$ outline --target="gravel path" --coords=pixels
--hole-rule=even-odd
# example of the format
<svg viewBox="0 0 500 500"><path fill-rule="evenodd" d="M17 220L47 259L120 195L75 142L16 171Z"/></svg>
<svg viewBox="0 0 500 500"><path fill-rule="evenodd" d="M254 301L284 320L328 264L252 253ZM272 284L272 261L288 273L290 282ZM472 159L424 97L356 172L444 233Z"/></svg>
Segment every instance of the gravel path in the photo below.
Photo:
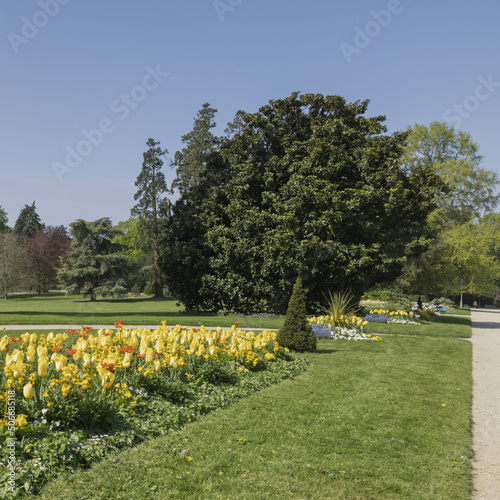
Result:
<svg viewBox="0 0 500 500"><path fill-rule="evenodd" d="M474 473L474 500L500 500L500 310L477 309L472 311L473 374L473 445L475 456L473 461Z"/></svg>

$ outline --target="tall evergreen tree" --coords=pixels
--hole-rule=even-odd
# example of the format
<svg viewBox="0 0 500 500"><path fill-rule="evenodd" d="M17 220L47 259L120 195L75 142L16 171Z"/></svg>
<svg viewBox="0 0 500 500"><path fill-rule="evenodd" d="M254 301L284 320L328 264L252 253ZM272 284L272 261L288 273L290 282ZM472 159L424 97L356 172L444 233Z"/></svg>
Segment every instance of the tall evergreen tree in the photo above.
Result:
<svg viewBox="0 0 500 500"><path fill-rule="evenodd" d="M92 301L96 300L96 295L111 296L120 296L126 293L125 268L126 263L124 258L119 252L122 246L112 243L112 239L117 235L117 229L113 227L110 218L102 218L92 222L85 221L80 219L70 224L73 239L72 244L72 249L69 255L62 263L57 275L58 279L70 294L84 293Z"/></svg>
<svg viewBox="0 0 500 500"><path fill-rule="evenodd" d="M27 205L22 209L13 229L14 233L19 237L23 239L28 238L34 237L37 232L42 228L42 224L39 216L36 211L35 200L32 205Z"/></svg>
<svg viewBox="0 0 500 500"><path fill-rule="evenodd" d="M199 309L203 303L198 291L202 288L201 278L208 270L209 252L204 242L205 227L199 216L201 208L212 187L223 185L224 169L218 149L219 139L210 132L216 125L213 117L217 111L206 102L198 113L191 131L181 138L186 147L176 153L172 165L176 167L176 177L172 184L172 188L178 188L180 195L174 205L164 238L168 240L167 250L161 265L167 271L169 291L189 309ZM190 276L189 280L184 279L186 275Z"/></svg>
<svg viewBox="0 0 500 500"><path fill-rule="evenodd" d="M181 137L182 143L186 145L182 150L176 152L172 166L176 166L176 177L172 184L172 189L178 189L181 196L186 195L190 189L197 186L202 182L202 178L205 171L208 157L215 150L219 140L213 135L211 131L216 125L214 118L217 110L210 107L209 103L205 103L198 112L194 122L193 130Z"/></svg>
<svg viewBox="0 0 500 500"><path fill-rule="evenodd" d="M159 239L161 210L163 198L162 194L168 191L164 175L161 169L163 162L162 157L168 153L167 149L163 150L159 147L160 142L156 142L151 138L146 142L149 148L143 155L143 160L142 169L134 185L139 188L133 198L138 202L131 210L132 217L139 217L141 230L145 235L153 254L154 278L154 296L158 298L163 296L163 284L160 263L160 252Z"/></svg>

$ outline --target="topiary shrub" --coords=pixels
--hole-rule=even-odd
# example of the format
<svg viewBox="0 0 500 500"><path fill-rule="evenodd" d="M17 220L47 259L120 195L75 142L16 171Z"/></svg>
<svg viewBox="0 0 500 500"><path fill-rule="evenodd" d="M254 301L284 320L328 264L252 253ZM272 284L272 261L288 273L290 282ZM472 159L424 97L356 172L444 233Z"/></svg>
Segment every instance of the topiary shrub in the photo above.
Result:
<svg viewBox="0 0 500 500"><path fill-rule="evenodd" d="M305 296L302 284L302 279L298 277L294 286L292 295L289 302L284 322L278 333L277 340L280 345L294 351L302 352L307 351L316 351L317 339L307 318L306 311Z"/></svg>

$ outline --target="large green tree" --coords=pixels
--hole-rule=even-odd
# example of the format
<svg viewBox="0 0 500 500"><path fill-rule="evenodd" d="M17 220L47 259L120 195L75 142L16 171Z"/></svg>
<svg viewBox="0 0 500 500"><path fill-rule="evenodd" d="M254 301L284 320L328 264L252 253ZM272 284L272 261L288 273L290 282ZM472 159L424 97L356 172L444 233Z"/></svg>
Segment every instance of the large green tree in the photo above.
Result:
<svg viewBox="0 0 500 500"><path fill-rule="evenodd" d="M432 214L432 222L440 226L448 226L479 219L483 214L492 212L497 206L500 196L496 190L499 180L496 173L481 167L483 157L479 152L479 145L473 141L469 133L459 130L443 122L434 121L428 126L417 124L408 128L408 142L406 147L404 160L409 169L423 165L431 169L443 179L449 189L439 197L437 210Z"/></svg>
<svg viewBox="0 0 500 500"><path fill-rule="evenodd" d="M171 187L178 189L180 195L172 209L172 213L163 238L168 242L162 263L168 277L168 284L170 292L184 304L187 309L197 309L204 303L199 293L202 287L201 277L208 271L208 249L204 242L205 225L200 216L204 204L212 187L220 187L224 182L224 171L218 149L219 139L210 132L216 125L214 119L216 111L206 102L195 118L192 131L182 137L185 147L180 151L176 152L173 164L176 168L176 177Z"/></svg>
<svg viewBox="0 0 500 500"><path fill-rule="evenodd" d="M478 244L485 229L480 224L481 217L495 210L499 200L497 189L499 181L497 174L482 167L481 163L483 158L479 152L479 145L472 140L470 134L456 130L444 122L432 122L429 127L417 124L408 129L409 134L404 159L406 165L409 169L424 165L433 170L447 186L447 190L438 198L438 207L429 215L429 222L434 232L428 248L422 255L408 260L398 281L406 291L427 295L459 294L463 291L470 293L485 293L485 287L491 287L491 280L483 280L484 287L479 285L485 270L491 263L491 255L486 251L488 247ZM479 237L477 246L472 245L475 237Z"/></svg>
<svg viewBox="0 0 500 500"><path fill-rule="evenodd" d="M163 283L160 262L160 247L159 242L161 210L164 200L163 194L167 192L167 187L164 174L161 170L163 163L162 157L169 153L167 150L162 150L159 146L160 143L151 138L147 142L148 149L143 155L143 160L142 169L135 183L138 189L134 197L137 202L131 211L131 216L139 218L140 224L140 229L145 238L153 255L154 279L154 296L158 298L163 296Z"/></svg>
<svg viewBox="0 0 500 500"><path fill-rule="evenodd" d="M297 276L302 277L308 303L322 300L324 292L350 289L357 296L376 282L397 277L407 254L419 251L427 229L426 218L435 207L434 200L442 185L438 177L425 165L418 165L406 172L400 165L406 133L387 135L383 117L365 117L368 101L347 104L343 97L293 93L289 98L272 101L255 113L239 112L233 125L229 129L232 134L221 143L220 152L222 166L218 171L228 174L218 186L212 188L199 216L205 233L192 236L203 240L210 266L201 279L202 287L199 293L205 305L213 309L258 310L285 311Z"/></svg>
<svg viewBox="0 0 500 500"><path fill-rule="evenodd" d="M24 239L31 238L42 228L42 224L39 216L36 211L35 202L31 205L27 205L22 209L16 222L13 229L14 233L19 237Z"/></svg>
<svg viewBox="0 0 500 500"><path fill-rule="evenodd" d="M111 242L117 234L117 229L113 227L111 220L107 218L103 218L90 222L80 219L70 224L70 230L73 237L71 251L68 257L62 261L57 277L61 284L66 287L68 293L73 294L82 293L93 301L96 300L97 295L108 296L121 296L126 293L126 263L124 257L120 254L121 246Z"/></svg>
<svg viewBox="0 0 500 500"><path fill-rule="evenodd" d="M201 183L207 166L207 160L210 154L215 151L219 140L211 131L216 125L215 120L216 109L210 107L209 103L204 103L198 112L194 122L193 129L181 138L182 142L185 146L182 150L175 153L174 160L171 165L176 167L176 177L172 184L172 189L178 189L181 196L185 195L193 188Z"/></svg>

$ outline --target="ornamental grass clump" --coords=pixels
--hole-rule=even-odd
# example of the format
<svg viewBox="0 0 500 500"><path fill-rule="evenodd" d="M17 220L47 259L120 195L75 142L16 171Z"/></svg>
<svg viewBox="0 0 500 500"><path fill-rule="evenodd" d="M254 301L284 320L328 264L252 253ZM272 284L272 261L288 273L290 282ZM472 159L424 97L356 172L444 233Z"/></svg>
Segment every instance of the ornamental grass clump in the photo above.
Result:
<svg viewBox="0 0 500 500"><path fill-rule="evenodd" d="M343 322L343 318L354 316L358 313L359 308L354 303L354 296L351 292L346 291L342 292L329 292L327 298L325 295L326 305L317 304L320 311L325 315L330 317L330 321L336 326L340 326Z"/></svg>
<svg viewBox="0 0 500 500"><path fill-rule="evenodd" d="M302 279L298 277L294 286L292 295L289 302L284 322L278 333L277 340L279 345L294 351L303 352L307 351L311 352L316 350L317 343L317 339L307 318L305 300L305 296L302 285Z"/></svg>

